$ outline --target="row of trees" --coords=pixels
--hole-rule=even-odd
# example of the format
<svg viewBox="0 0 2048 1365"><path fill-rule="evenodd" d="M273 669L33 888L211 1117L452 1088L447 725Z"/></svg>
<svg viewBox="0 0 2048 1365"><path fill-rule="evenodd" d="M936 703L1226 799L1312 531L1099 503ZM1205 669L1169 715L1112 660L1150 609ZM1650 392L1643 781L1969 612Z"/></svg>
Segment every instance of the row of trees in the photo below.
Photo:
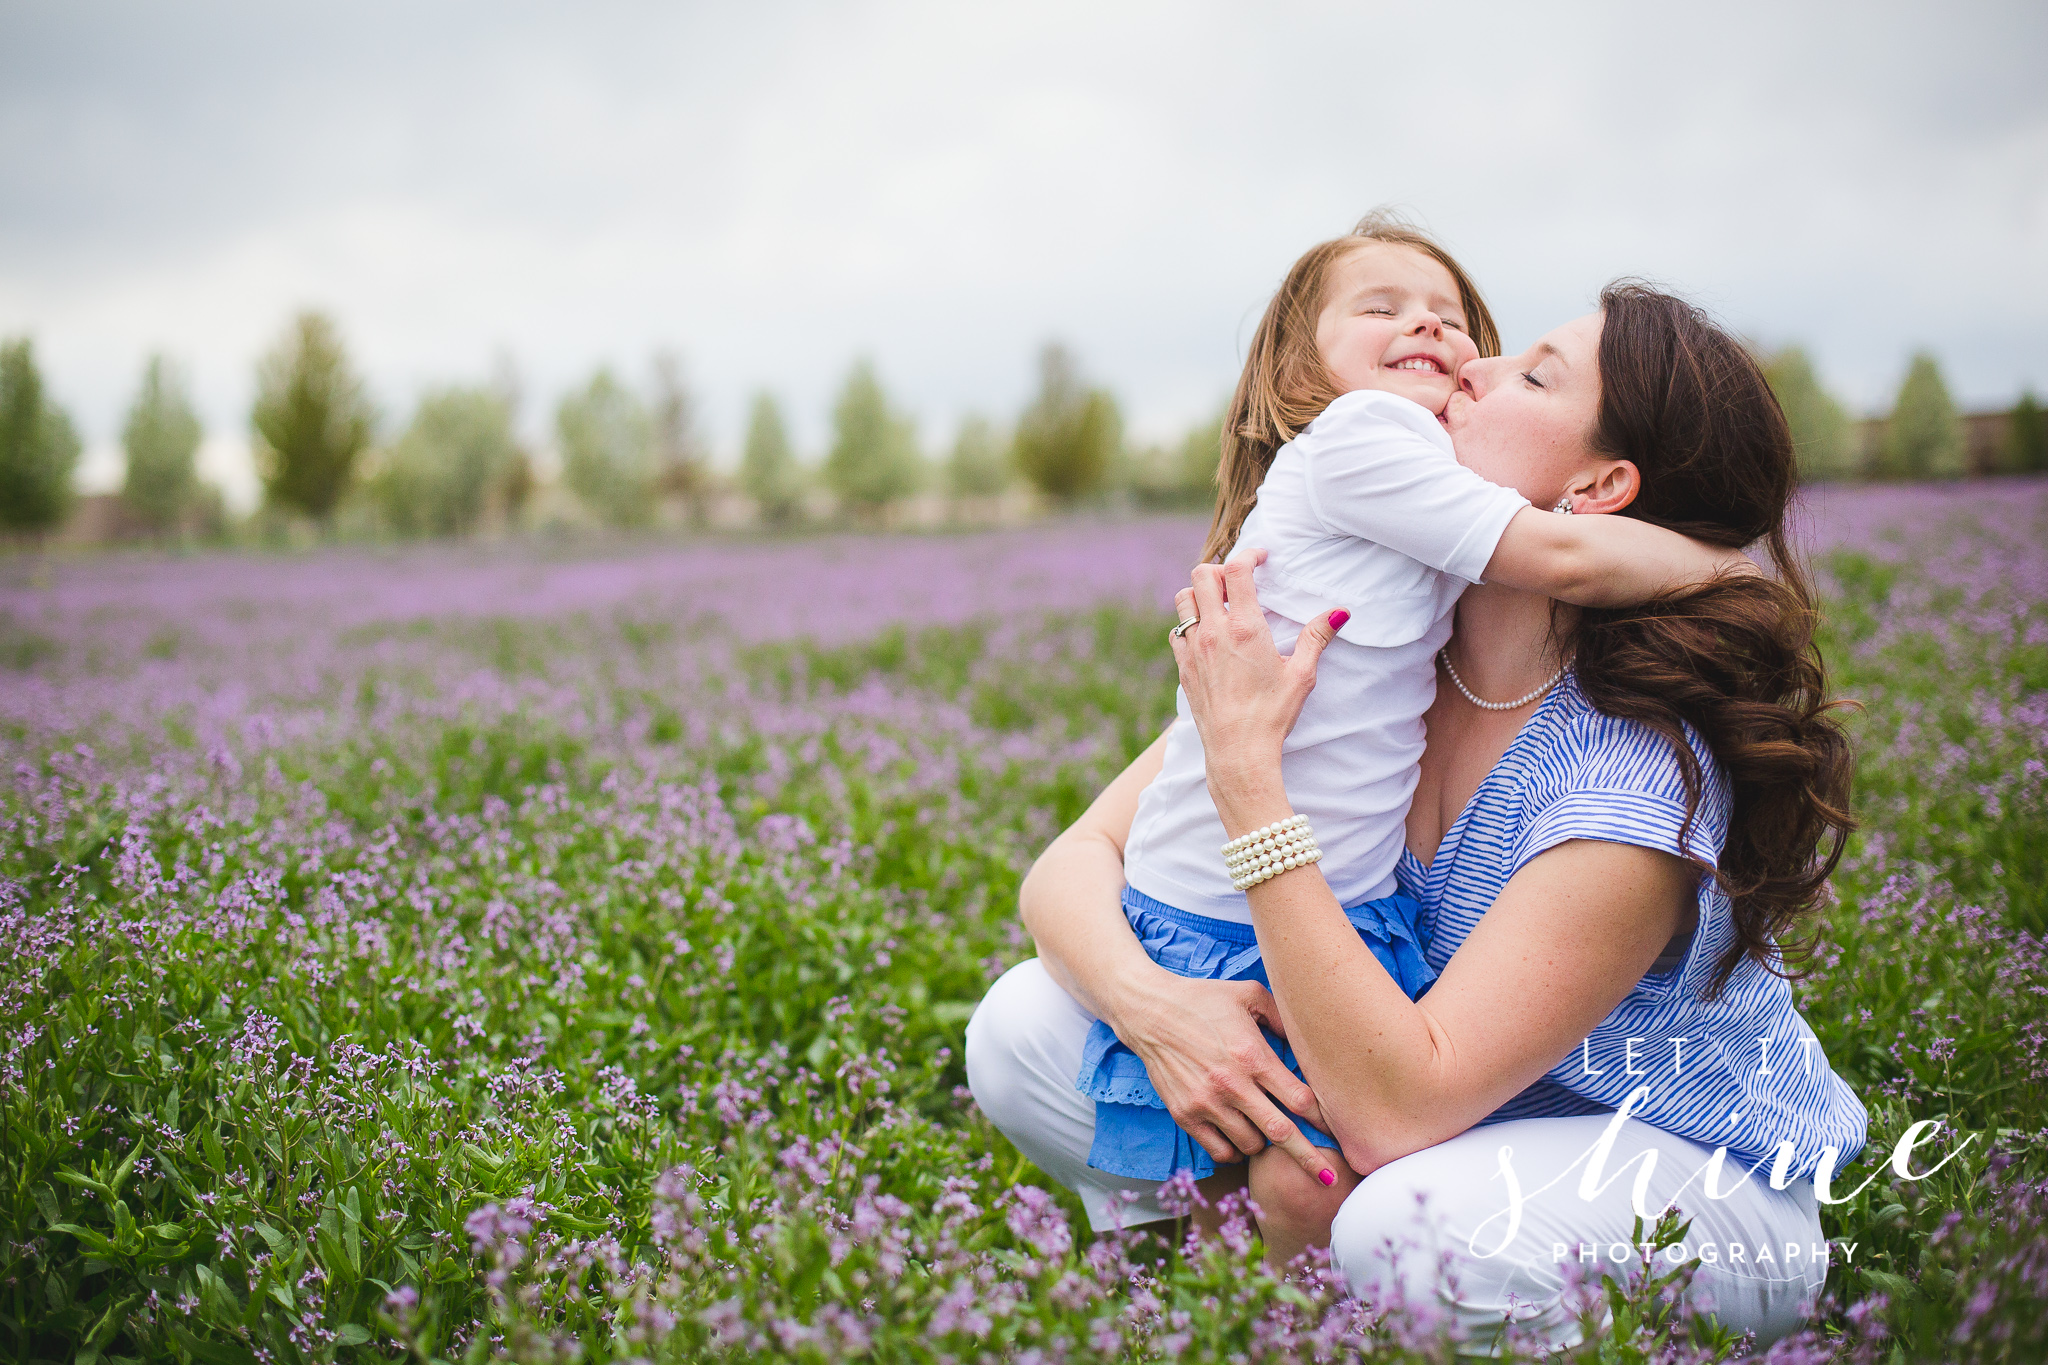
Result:
<svg viewBox="0 0 2048 1365"><path fill-rule="evenodd" d="M842 389L833 411L833 440L814 478L845 507L869 516L934 485L956 501L997 499L1021 483L1057 503L1074 503L1111 490L1129 491L1150 503L1206 499L1218 458L1215 423L1190 437L1196 456L1170 459L1156 449L1133 453L1124 446L1122 417L1112 394L1087 384L1070 352L1055 343L1041 353L1038 392L1008 434L982 415L971 415L962 421L948 454L935 469L920 454L914 420L892 406L871 363L858 361ZM765 392L753 400L737 481L770 524L785 524L801 515L813 477L795 456L779 403Z"/></svg>
<svg viewBox="0 0 2048 1365"><path fill-rule="evenodd" d="M1009 434L981 415L964 419L947 454L934 463L921 452L915 420L891 400L870 360L856 361L834 402L830 445L815 466L799 458L781 402L767 391L754 395L733 487L752 501L764 523L787 526L802 519L819 491L851 517L873 520L915 494L935 489L958 501L991 500L1025 484L1056 503L1075 503L1115 488L1130 488L1149 498L1205 494L1217 460L1212 447L1205 465L1171 481L1133 478L1117 405L1107 390L1087 386L1070 354L1055 344L1042 354L1039 392ZM601 371L587 387L565 398L557 411L556 430L566 485L611 523L629 526L647 521L665 494L683 494L693 520L702 520L704 497L718 486L690 417L692 409L672 370L657 366L654 403L645 405L609 371Z"/></svg>
<svg viewBox="0 0 2048 1365"><path fill-rule="evenodd" d="M1764 370L1787 416L1805 477L1816 482L1866 478L1905 480L1956 478L1979 472L1973 468L1964 424L1935 359L1925 352L1914 356L1876 442L1864 443L1846 409L1825 390L1807 353L1794 345L1764 357ZM1993 453L1998 472L2035 472L2048 470L2048 422L2031 392L2027 392L2008 416L2003 448Z"/></svg>
<svg viewBox="0 0 2048 1365"><path fill-rule="evenodd" d="M1149 505L1206 505L1219 455L1220 413L1171 446L1129 447L1114 395L1088 381L1071 353L1055 343L1039 356L1037 392L1008 431L979 415L963 420L947 454L935 462L921 453L914 419L894 405L870 361L855 363L833 407L831 445L815 465L798 457L781 404L765 391L753 397L739 466L731 477L714 471L694 400L675 357L657 355L644 393L605 368L557 404L553 425L564 485L594 518L626 529L648 526L667 510L700 526L727 487L746 495L767 525L790 526L824 503L869 522L916 494L936 488L960 504L991 503L1020 486L1067 505L1116 491ZM259 360L250 432L268 508L330 526L343 515L400 536L458 536L519 522L536 489L534 461L517 436L518 384L506 369L492 383L428 391L396 439L377 444L377 412L332 320L309 311ZM1963 424L1933 358L1915 357L1878 442L1867 450L1846 410L1825 391L1805 353L1794 346L1765 357L1766 371L1788 415L1808 478L1952 478L1968 473ZM187 534L223 523L219 493L196 474L203 429L181 372L162 356L150 359L121 433L128 464L121 500L132 525L157 536ZM0 345L0 530L37 533L59 524L69 511L80 442L69 417L46 395L28 340ZM2009 416L2004 469L2048 470L2048 423L2030 394Z"/></svg>
<svg viewBox="0 0 2048 1365"><path fill-rule="evenodd" d="M728 489L746 495L768 525L794 525L823 501L856 519L874 521L912 495L935 489L960 502L990 502L1027 485L1056 503L1074 503L1117 489L1152 503L1206 501L1217 458L1216 423L1195 431L1178 450L1127 450L1118 406L1108 390L1088 384L1069 351L1052 344L1041 355L1038 393L1009 432L978 415L962 422L948 454L934 462L920 450L915 421L892 401L870 361L855 363L833 407L831 444L815 464L799 457L780 402L765 391L753 397L739 468L729 477L714 471L693 397L674 356L657 356L644 393L604 367L558 403L552 423L563 485L594 519L623 528L647 527L668 509L692 525L707 522L714 499ZM534 461L517 436L518 384L506 369L491 384L446 386L427 392L395 439L377 443L378 413L330 318L302 313L258 363L250 430L267 509L330 526L343 519L401 536L458 536L518 522L536 489ZM203 430L182 372L162 356L150 358L122 433L128 466L121 497L127 522L151 535L187 535L221 521L219 495L196 471ZM21 339L0 350L0 501L8 530L43 532L68 513L80 444L67 415L45 396L30 344Z"/></svg>

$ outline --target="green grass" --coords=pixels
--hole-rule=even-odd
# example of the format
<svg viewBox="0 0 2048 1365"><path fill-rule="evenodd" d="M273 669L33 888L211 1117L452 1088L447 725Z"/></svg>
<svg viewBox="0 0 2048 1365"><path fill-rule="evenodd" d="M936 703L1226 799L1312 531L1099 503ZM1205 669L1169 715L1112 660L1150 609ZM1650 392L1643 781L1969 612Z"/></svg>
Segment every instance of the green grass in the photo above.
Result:
<svg viewBox="0 0 2048 1365"><path fill-rule="evenodd" d="M993 974L1027 954L1013 900L1029 858L1171 714L1172 676L1160 616L1109 609L1026 625L891 629L854 644L705 645L716 665L678 673L671 656L693 638L663 620L489 621L361 632L338 690L346 734L213 757L192 737L104 738L105 758L21 744L0 847L0 1221L0 1353L26 1360L326 1361L476 1355L697 1358L706 1354L962 1359L1036 1349L1090 1356L1288 1354L1272 1333L1338 1324L1387 1360L1426 1349L1348 1315L1324 1280L1278 1281L1241 1237L1199 1251L1068 1245L1025 1186L1047 1184L978 1116L961 1091L961 1025ZM1860 814L1821 968L1799 994L1832 1059L1873 1107L1872 1153L1840 1183L1860 1181L1915 1118L1976 1135L1965 1156L1925 1183L1881 1178L1823 1219L1830 1236L1861 1248L1830 1280L1841 1347L1916 1359L2039 1357L2043 1154L2048 819L2043 816L2040 607L2000 630L1971 625L1937 585L1902 607L1912 566L1837 555L1827 647L1842 692L1862 697ZM1647 1359L1674 1337L1716 1350L1706 1327L1662 1313L1654 1284L1633 1290L1603 1359ZM419 649L510 680L560 681L562 694L451 708L412 703L449 686ZM64 647L8 626L6 667L36 668ZM174 664L197 646L165 625L146 652Z"/></svg>

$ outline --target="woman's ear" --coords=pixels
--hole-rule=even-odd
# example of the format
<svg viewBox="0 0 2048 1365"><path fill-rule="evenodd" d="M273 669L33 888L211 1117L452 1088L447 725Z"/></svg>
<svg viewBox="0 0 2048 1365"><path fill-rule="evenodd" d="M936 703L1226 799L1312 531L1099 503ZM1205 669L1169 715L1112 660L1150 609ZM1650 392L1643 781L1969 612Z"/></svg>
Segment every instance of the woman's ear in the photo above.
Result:
<svg viewBox="0 0 2048 1365"><path fill-rule="evenodd" d="M1569 499L1575 512L1582 514L1609 514L1619 512L1631 504L1640 492L1641 480L1638 469L1630 460L1605 461L1594 469L1583 472L1568 484L1565 496Z"/></svg>

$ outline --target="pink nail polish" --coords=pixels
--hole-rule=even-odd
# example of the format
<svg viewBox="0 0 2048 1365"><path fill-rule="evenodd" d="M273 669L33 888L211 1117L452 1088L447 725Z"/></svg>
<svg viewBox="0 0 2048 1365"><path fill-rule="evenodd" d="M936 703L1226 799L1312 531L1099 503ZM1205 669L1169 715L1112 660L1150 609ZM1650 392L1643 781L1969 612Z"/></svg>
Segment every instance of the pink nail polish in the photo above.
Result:
<svg viewBox="0 0 2048 1365"><path fill-rule="evenodd" d="M1319 1174L1320 1181L1327 1187L1334 1185L1335 1181L1334 1173L1328 1169L1324 1169Z"/></svg>
<svg viewBox="0 0 2048 1365"><path fill-rule="evenodd" d="M1332 630L1341 630L1348 622L1351 616L1348 610L1340 609L1331 613L1329 619Z"/></svg>

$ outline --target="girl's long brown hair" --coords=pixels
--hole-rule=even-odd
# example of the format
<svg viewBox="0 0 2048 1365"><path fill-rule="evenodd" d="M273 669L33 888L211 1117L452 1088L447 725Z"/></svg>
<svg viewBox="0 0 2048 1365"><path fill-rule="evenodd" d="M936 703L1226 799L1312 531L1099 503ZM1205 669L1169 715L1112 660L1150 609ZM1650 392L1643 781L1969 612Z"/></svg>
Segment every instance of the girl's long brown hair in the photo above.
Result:
<svg viewBox="0 0 2048 1365"><path fill-rule="evenodd" d="M1220 562L1233 546L1275 453L1343 393L1325 366L1316 343L1317 320L1323 308L1333 267L1348 253L1372 242L1408 247L1431 257L1447 269L1457 286L1468 332L1482 357L1500 354L1499 330L1475 284L1455 259L1426 233L1387 212L1377 210L1363 218L1349 235L1315 245L1295 262L1271 300L1253 336L1245 365L1222 424L1217 502L1201 561Z"/></svg>
<svg viewBox="0 0 2048 1365"><path fill-rule="evenodd" d="M1724 580L1698 591L1630 608L1581 610L1565 641L1582 692L1598 711L1644 724L1667 739L1683 770L1689 833L1701 798L1702 768L1682 731L1689 723L1726 773L1733 798L1728 838L1712 871L1732 901L1735 939L1717 962L1706 995L1717 996L1746 956L1779 975L1795 975L1817 940L1824 889L1851 827L1852 750L1827 697L1811 584L1786 535L1785 520L1795 488L1793 445L1783 412L1749 351L1692 304L1637 282L1620 280L1601 293L1600 404L1592 445L1602 455L1635 463L1642 489L1624 513L1711 543L1765 549L1775 575Z"/></svg>

